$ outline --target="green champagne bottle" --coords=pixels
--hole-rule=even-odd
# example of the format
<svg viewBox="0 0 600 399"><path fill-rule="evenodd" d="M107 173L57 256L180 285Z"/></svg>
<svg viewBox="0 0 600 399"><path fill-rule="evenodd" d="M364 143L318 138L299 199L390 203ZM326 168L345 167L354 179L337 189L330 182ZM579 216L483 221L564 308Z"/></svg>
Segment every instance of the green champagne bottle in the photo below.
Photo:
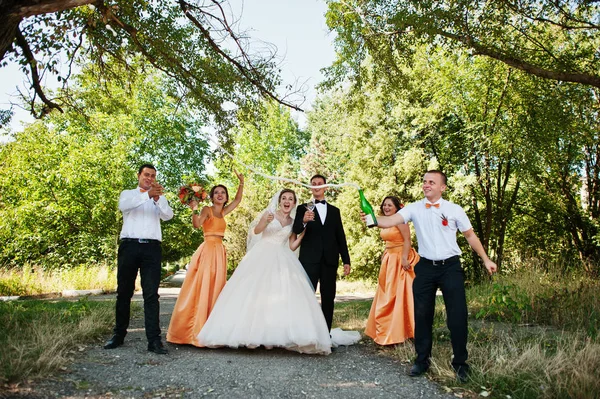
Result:
<svg viewBox="0 0 600 399"><path fill-rule="evenodd" d="M367 200L365 197L362 189L359 189L360 202L360 206L362 210L366 215L366 223L369 228L377 226L377 220L375 214L371 205Z"/></svg>

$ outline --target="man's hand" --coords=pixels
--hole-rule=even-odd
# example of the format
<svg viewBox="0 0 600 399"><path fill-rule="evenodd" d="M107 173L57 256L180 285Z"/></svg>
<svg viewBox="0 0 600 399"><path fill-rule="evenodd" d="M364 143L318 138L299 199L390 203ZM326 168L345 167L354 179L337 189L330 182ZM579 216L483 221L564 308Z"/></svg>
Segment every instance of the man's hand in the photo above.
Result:
<svg viewBox="0 0 600 399"><path fill-rule="evenodd" d="M303 219L303 223L307 223L311 221L314 221L315 217L315 215L314 211L307 210L304 214Z"/></svg>
<svg viewBox="0 0 600 399"><path fill-rule="evenodd" d="M366 214L364 212L360 211L360 214L362 222L366 224Z"/></svg>
<svg viewBox="0 0 600 399"><path fill-rule="evenodd" d="M164 194L163 193L164 188L159 183L153 182L155 183L152 183L151 187L148 191L148 195L156 201L158 201L160 196Z"/></svg>
<svg viewBox="0 0 600 399"><path fill-rule="evenodd" d="M484 263L484 265L486 268L489 274L491 275L497 271L497 266L494 262L489 259L487 259Z"/></svg>
<svg viewBox="0 0 600 399"><path fill-rule="evenodd" d="M343 266L344 272L344 276L348 276L350 274L351 270L351 266L348 264L344 264Z"/></svg>

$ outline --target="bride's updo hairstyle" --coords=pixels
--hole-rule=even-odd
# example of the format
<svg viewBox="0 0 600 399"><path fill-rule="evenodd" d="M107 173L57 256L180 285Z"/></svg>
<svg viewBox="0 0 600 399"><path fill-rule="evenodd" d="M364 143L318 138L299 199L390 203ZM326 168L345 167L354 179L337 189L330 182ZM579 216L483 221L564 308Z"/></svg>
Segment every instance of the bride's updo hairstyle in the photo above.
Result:
<svg viewBox="0 0 600 399"><path fill-rule="evenodd" d="M213 198L213 196L216 189L220 187L224 189L226 194L226 200L224 205L228 203L229 199L229 196L227 187L223 185L219 184L211 188L209 195L209 196L212 202Z"/></svg>
<svg viewBox="0 0 600 399"><path fill-rule="evenodd" d="M282 198L283 194L288 193L289 193L293 194L294 202L295 203L297 203L297 199L296 194L293 190L289 189L282 189L279 195L278 202L279 203L280 203Z"/></svg>

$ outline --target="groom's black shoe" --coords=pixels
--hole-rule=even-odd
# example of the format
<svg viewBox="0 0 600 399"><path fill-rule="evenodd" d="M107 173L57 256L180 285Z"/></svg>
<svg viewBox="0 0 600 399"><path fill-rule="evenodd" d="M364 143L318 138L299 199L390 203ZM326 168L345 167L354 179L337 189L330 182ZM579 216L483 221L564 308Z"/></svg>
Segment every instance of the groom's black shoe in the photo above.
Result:
<svg viewBox="0 0 600 399"><path fill-rule="evenodd" d="M416 377L421 375L425 373L430 368L428 367L430 366L421 364L415 363L412 367L408 374L411 377Z"/></svg>
<svg viewBox="0 0 600 399"><path fill-rule="evenodd" d="M168 352L166 348L165 349L160 339L148 343L148 350L157 354L167 354Z"/></svg>
<svg viewBox="0 0 600 399"><path fill-rule="evenodd" d="M467 366L459 366L455 368L457 380L461 383L464 383L468 381L469 373L469 367Z"/></svg>
<svg viewBox="0 0 600 399"><path fill-rule="evenodd" d="M109 341L108 340L104 346L104 349L112 349L116 348L120 346L124 343L124 338L121 336L117 335L113 335L113 336Z"/></svg>

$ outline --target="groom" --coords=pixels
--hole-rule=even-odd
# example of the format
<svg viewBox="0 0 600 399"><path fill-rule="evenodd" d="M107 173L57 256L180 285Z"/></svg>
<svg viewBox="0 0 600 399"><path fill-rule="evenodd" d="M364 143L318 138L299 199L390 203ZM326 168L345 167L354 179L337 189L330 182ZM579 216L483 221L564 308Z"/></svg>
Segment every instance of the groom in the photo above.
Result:
<svg viewBox="0 0 600 399"><path fill-rule="evenodd" d="M350 259L345 235L339 209L327 203L324 196L326 188L310 188L316 205L314 211L307 210L305 203L298 206L292 232L298 234L305 232L300 249L299 259L311 281L314 289L320 284L321 305L323 313L329 329L331 331L336 291L337 270L340 256L343 260L344 275L350 274ZM326 178L317 174L312 177L310 182L312 186L326 185Z"/></svg>

